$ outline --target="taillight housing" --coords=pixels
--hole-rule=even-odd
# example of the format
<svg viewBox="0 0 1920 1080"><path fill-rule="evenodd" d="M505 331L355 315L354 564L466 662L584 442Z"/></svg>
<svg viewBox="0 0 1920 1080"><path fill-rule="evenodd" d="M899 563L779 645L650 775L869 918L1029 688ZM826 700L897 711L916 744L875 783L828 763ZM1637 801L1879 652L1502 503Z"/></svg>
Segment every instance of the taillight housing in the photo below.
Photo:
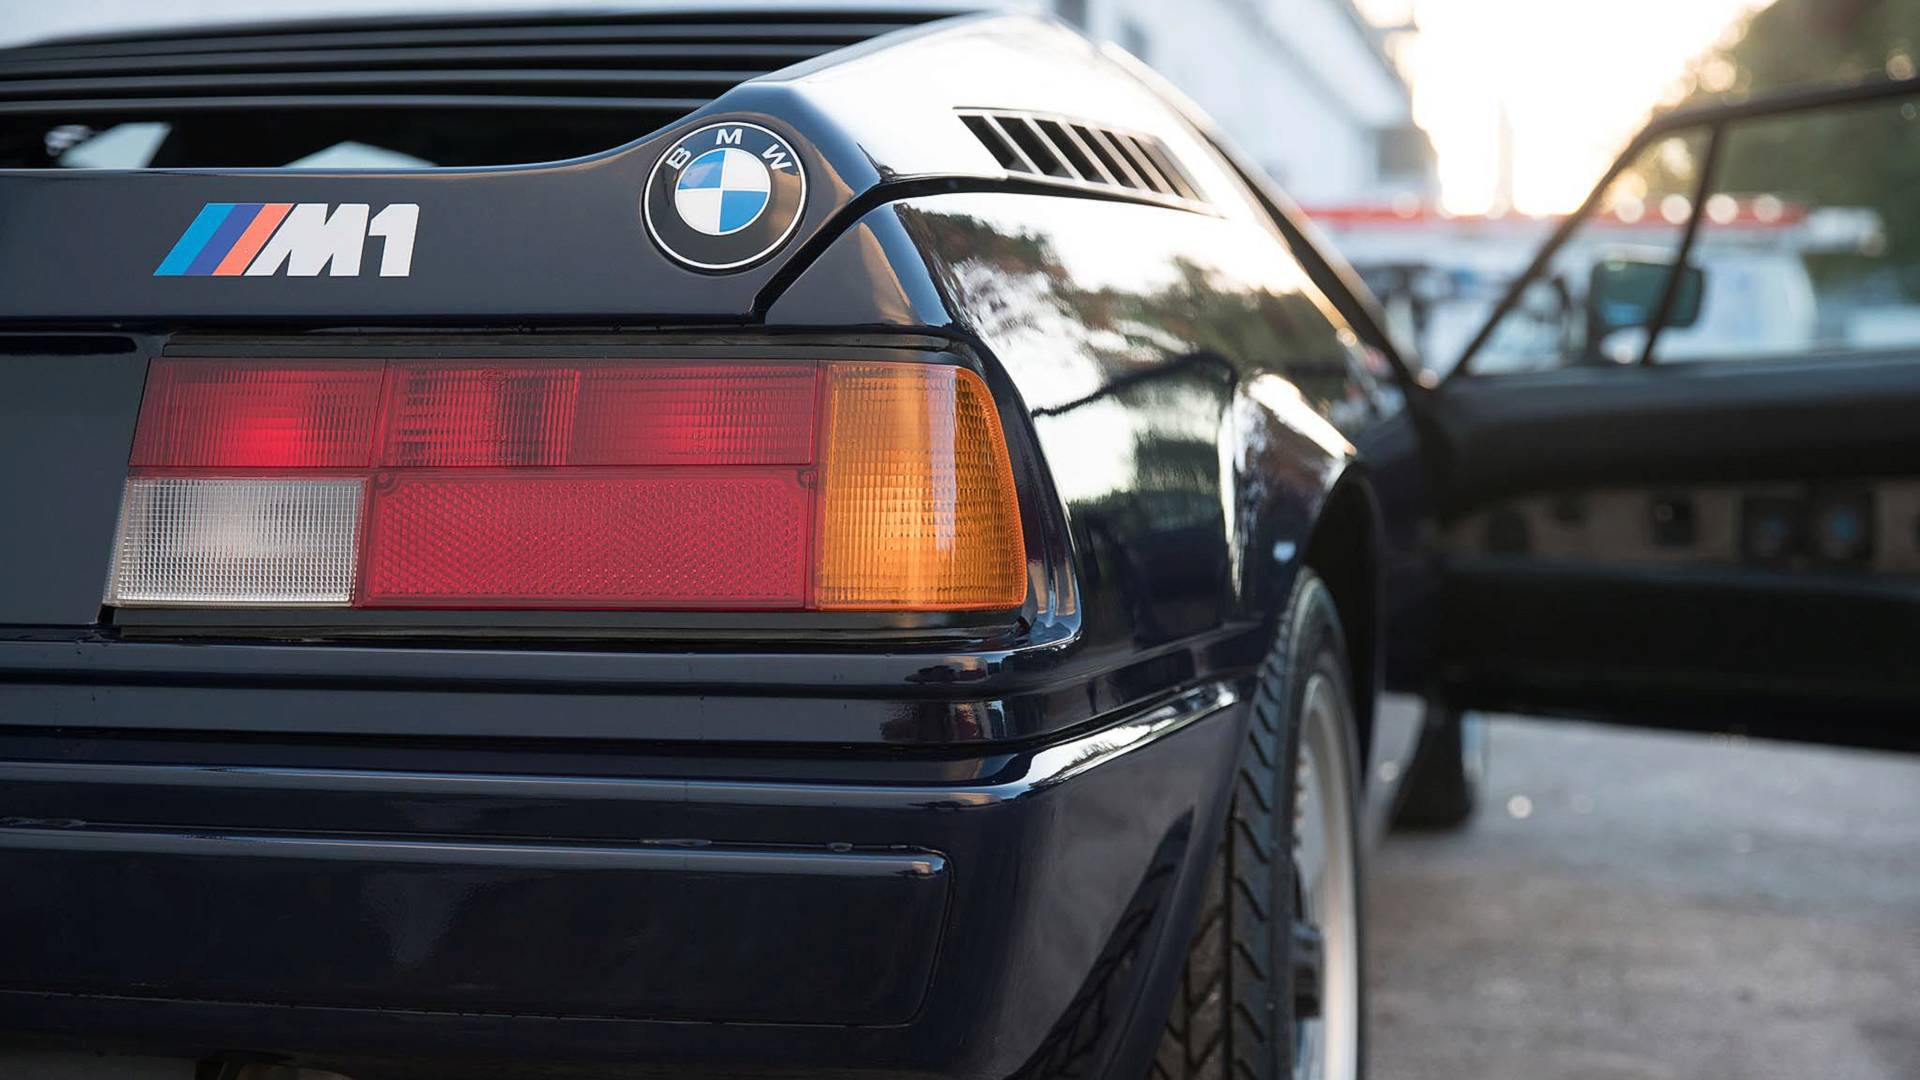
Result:
<svg viewBox="0 0 1920 1080"><path fill-rule="evenodd" d="M987 385L970 369L943 363L848 361L269 361L165 358L152 364L133 446L106 602L119 607L316 607L480 609L944 612L1014 610L1028 595L1027 553L1006 438Z"/></svg>

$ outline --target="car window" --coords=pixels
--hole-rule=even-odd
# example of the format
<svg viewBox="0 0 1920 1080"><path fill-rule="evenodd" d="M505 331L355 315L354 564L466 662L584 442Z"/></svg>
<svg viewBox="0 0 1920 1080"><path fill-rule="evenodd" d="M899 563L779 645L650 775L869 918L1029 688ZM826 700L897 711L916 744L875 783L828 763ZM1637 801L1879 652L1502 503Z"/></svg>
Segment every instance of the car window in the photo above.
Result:
<svg viewBox="0 0 1920 1080"><path fill-rule="evenodd" d="M1688 325L1672 325L1658 335L1654 361L1750 360L1910 349L1920 346L1920 211L1912 194L1920 176L1920 106L1899 100L1738 121L1725 126L1713 178L1689 261L1701 278L1699 309Z"/></svg>
<svg viewBox="0 0 1920 1080"><path fill-rule="evenodd" d="M158 113L152 119L115 123L83 113L53 116L0 114L0 168L365 168L398 169L516 164L560 160L608 150L679 117L669 108L595 110L578 108L346 108L300 112L296 123L286 112L272 110Z"/></svg>
<svg viewBox="0 0 1920 1080"><path fill-rule="evenodd" d="M1535 371L1585 364L1607 364L1638 361L1647 343L1646 319L1621 298L1658 300L1682 244L1705 163L1709 133L1700 129L1656 141L1630 160L1612 179L1548 261L1534 275L1470 359L1475 373Z"/></svg>
<svg viewBox="0 0 1920 1080"><path fill-rule="evenodd" d="M149 165L155 153L170 131L169 125L156 122L119 123L98 132L84 125L63 125L48 132L45 141L47 152L61 168L143 168Z"/></svg>

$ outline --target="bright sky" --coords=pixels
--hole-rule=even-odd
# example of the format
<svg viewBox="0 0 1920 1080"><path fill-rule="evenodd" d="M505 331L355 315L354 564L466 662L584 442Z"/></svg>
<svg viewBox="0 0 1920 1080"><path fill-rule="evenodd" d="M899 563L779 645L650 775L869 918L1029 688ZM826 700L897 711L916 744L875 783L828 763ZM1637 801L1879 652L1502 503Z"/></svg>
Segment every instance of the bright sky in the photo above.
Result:
<svg viewBox="0 0 1920 1080"><path fill-rule="evenodd" d="M1403 21L1410 10L1420 29L1403 58L1414 86L1416 121L1431 134L1438 153L1443 206L1457 213L1483 212L1494 204L1499 188L1499 119L1503 104L1514 134L1514 205L1524 212L1547 213L1572 210L1626 141L1641 125L1686 65L1766 0L1361 0L1361 7L1383 25Z"/></svg>

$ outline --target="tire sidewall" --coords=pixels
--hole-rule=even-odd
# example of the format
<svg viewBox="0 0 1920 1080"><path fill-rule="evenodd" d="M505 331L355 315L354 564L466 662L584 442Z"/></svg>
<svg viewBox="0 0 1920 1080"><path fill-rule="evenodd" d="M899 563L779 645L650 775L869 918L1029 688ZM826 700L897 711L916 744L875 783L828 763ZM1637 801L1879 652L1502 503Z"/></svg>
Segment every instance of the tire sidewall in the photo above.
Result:
<svg viewBox="0 0 1920 1080"><path fill-rule="evenodd" d="M1276 897L1274 910L1292 918L1296 908L1291 854L1293 850L1296 788L1292 780L1301 760L1306 697L1311 680L1317 674L1333 683L1349 722L1356 718L1351 667L1344 629L1330 591L1314 572L1302 568L1296 580L1282 626L1277 635L1272 659L1280 662L1284 683L1286 746L1276 793L1283 793L1280 812L1275 814L1277 849L1288 853L1289 870L1283 877L1285 893ZM1354 860L1353 921L1359 955L1364 956L1364 894L1358 810L1361 798L1357 734L1351 722L1339 725L1348 775L1337 778L1345 785L1349 801L1347 818ZM1279 977L1273 981L1282 997L1273 1005L1286 1020L1281 1062L1273 1076L1292 1077L1294 1046L1293 989L1290 925L1273 935ZM1364 973L1358 973L1357 1055L1361 1076L1365 1076L1366 1044L1366 990Z"/></svg>
<svg viewBox="0 0 1920 1080"><path fill-rule="evenodd" d="M1358 960L1363 943L1360 925L1359 782L1351 673L1343 628L1330 592L1317 576L1303 567L1274 626L1271 646L1259 667L1232 771L1223 777L1225 820L1201 885L1200 909L1188 931L1187 956L1178 973L1171 1012L1149 1068L1153 1080L1289 1080L1293 1075L1296 1034L1292 961L1292 923L1297 909L1293 835L1306 698L1315 674L1332 685L1349 723L1336 725L1343 750L1353 872L1352 884L1356 1004L1356 1066L1364 1076L1365 1043L1364 978ZM1329 775L1320 780L1323 789L1337 779Z"/></svg>

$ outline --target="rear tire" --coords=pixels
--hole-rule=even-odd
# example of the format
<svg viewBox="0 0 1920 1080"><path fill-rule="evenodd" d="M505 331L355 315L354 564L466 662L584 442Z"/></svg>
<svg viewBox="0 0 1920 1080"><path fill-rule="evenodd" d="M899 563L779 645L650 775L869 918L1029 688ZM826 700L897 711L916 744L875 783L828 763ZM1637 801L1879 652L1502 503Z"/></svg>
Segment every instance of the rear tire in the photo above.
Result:
<svg viewBox="0 0 1920 1080"><path fill-rule="evenodd" d="M1355 1080L1360 1075L1363 1037L1355 715L1344 634L1332 598L1316 575L1302 569L1268 656L1260 669L1249 726L1236 767L1226 829L1207 877L1206 891L1168 1022L1149 1075L1159 1080Z"/></svg>
<svg viewBox="0 0 1920 1080"><path fill-rule="evenodd" d="M1399 829L1439 831L1461 828L1471 819L1477 807L1486 763L1486 743L1479 716L1429 703L1420 738L1398 796L1392 823Z"/></svg>

